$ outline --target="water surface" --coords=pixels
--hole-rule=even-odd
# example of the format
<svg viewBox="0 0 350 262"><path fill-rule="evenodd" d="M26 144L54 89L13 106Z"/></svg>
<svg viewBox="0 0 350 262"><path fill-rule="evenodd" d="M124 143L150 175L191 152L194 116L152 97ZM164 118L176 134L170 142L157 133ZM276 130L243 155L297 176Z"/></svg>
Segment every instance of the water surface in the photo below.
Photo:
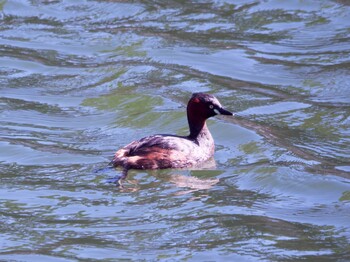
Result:
<svg viewBox="0 0 350 262"><path fill-rule="evenodd" d="M350 81L349 77L350 41L350 7L346 1L109 1L48 1L0 1L0 202L1 212L0 261L40 261L161 260L218 261L222 260L257 261L320 261L331 260L346 261L350 259ZM216 95L227 108L237 113L235 118L219 117L209 120L208 125L216 141L215 168L211 165L200 170L131 171L123 191L106 182L120 171L105 169L115 150L130 141L155 133L187 134L186 104L192 92L208 92Z"/></svg>

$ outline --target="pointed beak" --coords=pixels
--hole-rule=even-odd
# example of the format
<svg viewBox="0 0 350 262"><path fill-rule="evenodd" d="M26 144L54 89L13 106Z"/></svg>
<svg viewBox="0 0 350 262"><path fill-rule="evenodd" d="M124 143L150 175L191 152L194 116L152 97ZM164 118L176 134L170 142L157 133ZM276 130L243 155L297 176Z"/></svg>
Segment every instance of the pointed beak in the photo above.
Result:
<svg viewBox="0 0 350 262"><path fill-rule="evenodd" d="M220 108L216 110L218 111L218 112L223 115L235 115L233 113L223 108Z"/></svg>

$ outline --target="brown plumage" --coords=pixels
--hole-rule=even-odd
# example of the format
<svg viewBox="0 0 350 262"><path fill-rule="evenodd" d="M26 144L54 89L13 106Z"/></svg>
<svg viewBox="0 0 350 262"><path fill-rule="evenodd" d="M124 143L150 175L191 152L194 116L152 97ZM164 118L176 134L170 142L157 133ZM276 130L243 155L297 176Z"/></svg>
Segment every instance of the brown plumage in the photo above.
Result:
<svg viewBox="0 0 350 262"><path fill-rule="evenodd" d="M118 150L115 154L111 164L115 167L123 167L123 175L117 180L121 186L121 179L125 179L128 169L152 169L181 168L192 167L205 161L212 157L214 153L214 141L206 124L206 119L218 114L229 115L234 115L222 107L220 103L213 95L201 93L194 93L188 103L187 110L187 114L190 132L189 136L163 135L157 135L149 136L133 142Z"/></svg>

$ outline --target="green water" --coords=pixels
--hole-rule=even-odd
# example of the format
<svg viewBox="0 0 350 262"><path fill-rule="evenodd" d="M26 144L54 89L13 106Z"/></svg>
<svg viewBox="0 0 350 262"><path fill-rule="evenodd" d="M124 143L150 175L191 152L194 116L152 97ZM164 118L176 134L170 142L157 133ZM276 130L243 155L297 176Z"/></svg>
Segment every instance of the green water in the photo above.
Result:
<svg viewBox="0 0 350 262"><path fill-rule="evenodd" d="M236 261L350 261L350 98L349 60L350 56L350 7L347 1L91 1L46 0L34 1L0 0L0 261L7 261ZM122 190L106 182L120 171L104 169L117 149L133 140L155 133L187 134L186 104L192 92L208 92L214 94L226 108L237 113L236 118L218 117L209 120L208 124L216 143L215 162L200 170L131 171Z"/></svg>

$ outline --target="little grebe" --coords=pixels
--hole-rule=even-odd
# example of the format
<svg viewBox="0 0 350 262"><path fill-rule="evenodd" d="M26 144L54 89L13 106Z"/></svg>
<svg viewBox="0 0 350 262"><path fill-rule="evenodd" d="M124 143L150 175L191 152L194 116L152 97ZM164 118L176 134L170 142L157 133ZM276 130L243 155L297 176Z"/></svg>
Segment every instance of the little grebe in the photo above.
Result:
<svg viewBox="0 0 350 262"><path fill-rule="evenodd" d="M115 167L123 167L123 175L116 180L121 186L121 180L126 178L129 169L154 169L177 168L183 168L195 166L211 158L214 153L214 141L210 132L206 124L206 119L218 114L227 115L233 115L232 113L224 109L219 102L213 95L201 93L194 93L188 103L187 108L187 115L190 132L188 136L165 135L161 134L149 136L133 142L118 150L115 154L111 164Z"/></svg>

